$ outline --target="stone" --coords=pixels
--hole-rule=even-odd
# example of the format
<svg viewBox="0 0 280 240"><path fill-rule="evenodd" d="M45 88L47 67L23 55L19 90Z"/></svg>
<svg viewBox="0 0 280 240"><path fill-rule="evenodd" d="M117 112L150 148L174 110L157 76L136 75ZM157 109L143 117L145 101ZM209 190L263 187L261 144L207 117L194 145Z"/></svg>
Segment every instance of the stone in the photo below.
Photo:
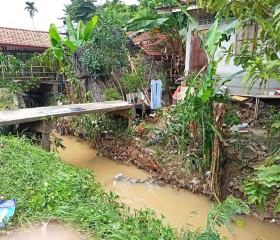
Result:
<svg viewBox="0 0 280 240"><path fill-rule="evenodd" d="M240 152L240 153L238 157L241 160L252 160L258 157L257 151L251 147L247 146Z"/></svg>
<svg viewBox="0 0 280 240"><path fill-rule="evenodd" d="M230 139L227 141L231 144L238 142L238 140L236 139Z"/></svg>

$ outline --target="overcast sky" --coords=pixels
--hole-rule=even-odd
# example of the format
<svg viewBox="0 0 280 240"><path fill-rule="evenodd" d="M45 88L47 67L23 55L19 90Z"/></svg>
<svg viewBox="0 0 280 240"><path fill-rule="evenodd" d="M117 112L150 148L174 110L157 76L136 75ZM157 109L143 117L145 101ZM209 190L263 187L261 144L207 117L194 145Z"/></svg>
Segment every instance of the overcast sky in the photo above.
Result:
<svg viewBox="0 0 280 240"><path fill-rule="evenodd" d="M24 9L26 0L1 0L0 15L0 27L18 28L27 29L33 29L33 24L28 12ZM64 16L63 9L65 4L69 3L71 0L33 0L38 11L35 15L34 19L35 25L36 30L48 31L50 23L55 23L57 27L62 25L62 21L58 19ZM133 4L137 3L137 0L123 0L128 4Z"/></svg>

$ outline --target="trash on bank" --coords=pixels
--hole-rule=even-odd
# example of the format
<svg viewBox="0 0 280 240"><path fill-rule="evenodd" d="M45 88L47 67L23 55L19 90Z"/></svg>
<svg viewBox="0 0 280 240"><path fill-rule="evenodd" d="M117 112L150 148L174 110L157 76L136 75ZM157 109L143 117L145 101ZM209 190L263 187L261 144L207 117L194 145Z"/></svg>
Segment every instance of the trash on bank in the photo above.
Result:
<svg viewBox="0 0 280 240"><path fill-rule="evenodd" d="M230 128L231 131L234 132L248 132L249 127L248 123L244 123L236 125L235 125Z"/></svg>
<svg viewBox="0 0 280 240"><path fill-rule="evenodd" d="M15 213L16 201L15 199L11 199L11 200L0 201L0 228L5 226L4 222L10 219L14 214Z"/></svg>

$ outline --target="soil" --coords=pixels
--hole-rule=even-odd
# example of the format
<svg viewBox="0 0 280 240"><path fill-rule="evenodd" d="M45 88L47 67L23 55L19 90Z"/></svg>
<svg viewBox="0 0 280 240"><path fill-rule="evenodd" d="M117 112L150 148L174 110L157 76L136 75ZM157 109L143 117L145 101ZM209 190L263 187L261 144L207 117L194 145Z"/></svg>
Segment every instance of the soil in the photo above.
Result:
<svg viewBox="0 0 280 240"><path fill-rule="evenodd" d="M0 236L0 240L89 240L89 238L85 236L74 228L69 226L65 226L57 222L53 222L51 223L42 223L42 225L38 225L27 228L19 228L11 232L7 232L4 236Z"/></svg>

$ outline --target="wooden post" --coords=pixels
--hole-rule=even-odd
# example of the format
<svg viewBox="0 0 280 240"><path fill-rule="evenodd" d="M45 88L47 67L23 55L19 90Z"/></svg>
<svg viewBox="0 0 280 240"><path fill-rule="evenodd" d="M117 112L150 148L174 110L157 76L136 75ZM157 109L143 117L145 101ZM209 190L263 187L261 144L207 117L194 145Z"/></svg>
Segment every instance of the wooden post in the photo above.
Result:
<svg viewBox="0 0 280 240"><path fill-rule="evenodd" d="M50 142L51 126L50 121L42 121L42 144L41 142L42 149L43 149L49 152L50 150L50 146L51 142Z"/></svg>
<svg viewBox="0 0 280 240"><path fill-rule="evenodd" d="M133 108L132 108L129 110L127 110L131 112L128 112L128 126L129 128L132 127L133 120L134 120L136 116L136 111L134 106Z"/></svg>
<svg viewBox="0 0 280 240"><path fill-rule="evenodd" d="M53 95L57 95L58 93L58 84L57 83L53 83Z"/></svg>
<svg viewBox="0 0 280 240"><path fill-rule="evenodd" d="M4 67L2 63L1 67L2 71L2 80L6 79L5 78L4 71Z"/></svg>

